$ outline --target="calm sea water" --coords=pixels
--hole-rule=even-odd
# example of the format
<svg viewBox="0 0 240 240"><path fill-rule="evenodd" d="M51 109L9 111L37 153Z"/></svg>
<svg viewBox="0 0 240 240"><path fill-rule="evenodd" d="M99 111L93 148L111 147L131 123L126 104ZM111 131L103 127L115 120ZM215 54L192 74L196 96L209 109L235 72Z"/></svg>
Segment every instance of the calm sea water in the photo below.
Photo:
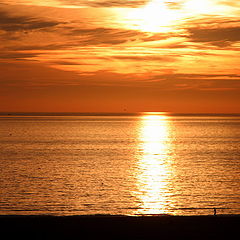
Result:
<svg viewBox="0 0 240 240"><path fill-rule="evenodd" d="M44 214L67 215L108 214L136 215L141 214L165 214L190 215L213 214L213 207L218 208L217 213L228 214L240 214L240 116L192 115L178 116L162 114L151 114L147 113L142 115L74 116L0 116L0 171L1 175L0 190L0 214Z"/></svg>

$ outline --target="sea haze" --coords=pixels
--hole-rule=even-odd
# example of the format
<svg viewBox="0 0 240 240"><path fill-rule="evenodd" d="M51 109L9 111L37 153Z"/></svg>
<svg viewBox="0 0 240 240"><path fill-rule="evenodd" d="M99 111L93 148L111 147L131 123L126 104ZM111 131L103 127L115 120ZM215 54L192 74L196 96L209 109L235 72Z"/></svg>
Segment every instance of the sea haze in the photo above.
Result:
<svg viewBox="0 0 240 240"><path fill-rule="evenodd" d="M240 115L235 115L207 114L209 115L154 113L128 114L82 114L68 113L48 114L1 113L0 118L0 170L1 174L0 195L0 214L32 214L77 215L102 214L125 215L171 214L180 215L204 215L213 214L213 208L217 208L218 214L240 214Z"/></svg>

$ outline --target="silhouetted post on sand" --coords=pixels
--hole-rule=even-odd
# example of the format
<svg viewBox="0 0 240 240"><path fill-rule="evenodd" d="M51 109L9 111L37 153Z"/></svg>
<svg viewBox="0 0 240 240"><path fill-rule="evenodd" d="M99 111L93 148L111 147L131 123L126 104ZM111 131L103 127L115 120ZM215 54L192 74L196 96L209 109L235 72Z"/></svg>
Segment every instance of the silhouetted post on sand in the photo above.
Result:
<svg viewBox="0 0 240 240"><path fill-rule="evenodd" d="M215 207L214 209L214 216L218 215L217 214L217 211Z"/></svg>

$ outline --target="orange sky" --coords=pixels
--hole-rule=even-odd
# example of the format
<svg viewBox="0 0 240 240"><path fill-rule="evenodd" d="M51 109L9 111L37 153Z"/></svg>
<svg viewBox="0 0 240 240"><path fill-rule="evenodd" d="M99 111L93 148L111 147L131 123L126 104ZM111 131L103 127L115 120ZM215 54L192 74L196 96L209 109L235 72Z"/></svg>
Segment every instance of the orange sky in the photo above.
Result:
<svg viewBox="0 0 240 240"><path fill-rule="evenodd" d="M125 109L129 112L146 111L236 113L240 113L240 51L240 2L235 0L133 0L129 1L115 0L2 0L0 6L0 111L29 111L42 112L46 111L61 112L121 112Z"/></svg>

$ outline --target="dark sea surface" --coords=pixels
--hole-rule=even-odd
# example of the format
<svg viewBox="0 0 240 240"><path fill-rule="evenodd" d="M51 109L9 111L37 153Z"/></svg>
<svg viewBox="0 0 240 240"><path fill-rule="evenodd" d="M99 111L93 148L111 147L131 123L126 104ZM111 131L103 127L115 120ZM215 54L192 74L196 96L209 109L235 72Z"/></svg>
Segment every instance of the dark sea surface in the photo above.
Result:
<svg viewBox="0 0 240 240"><path fill-rule="evenodd" d="M218 214L240 214L240 115L180 115L162 113L120 114L7 114L1 113L0 118L0 215L19 214L83 215L98 214L123 215L172 214L177 215L204 215L213 214L213 208L217 208Z"/></svg>

